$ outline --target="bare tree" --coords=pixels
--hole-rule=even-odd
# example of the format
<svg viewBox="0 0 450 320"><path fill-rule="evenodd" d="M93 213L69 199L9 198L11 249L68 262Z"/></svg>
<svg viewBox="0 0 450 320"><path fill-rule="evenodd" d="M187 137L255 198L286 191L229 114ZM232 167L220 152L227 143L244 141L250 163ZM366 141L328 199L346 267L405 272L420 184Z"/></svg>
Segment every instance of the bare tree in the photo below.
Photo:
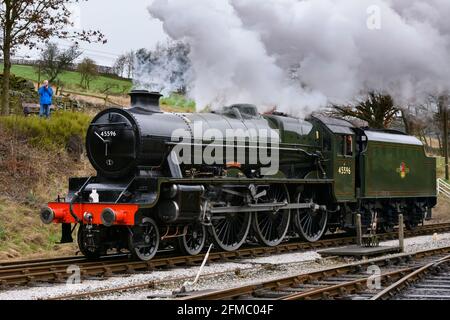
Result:
<svg viewBox="0 0 450 320"><path fill-rule="evenodd" d="M47 77L50 82L55 81L59 75L69 68L72 64L82 53L78 48L78 45L73 45L69 48L65 50L61 50L55 43L47 43L45 47L40 56L40 65L42 73Z"/></svg>
<svg viewBox="0 0 450 320"><path fill-rule="evenodd" d="M125 69L126 61L126 56L124 55L120 55L116 60L113 66L114 73L121 77L123 77Z"/></svg>
<svg viewBox="0 0 450 320"><path fill-rule="evenodd" d="M449 120L448 115L449 101L449 97L446 95L439 97L439 109L440 117L442 120L442 127L443 135L442 139L443 149L443 153L445 164L445 179L448 180L450 179L449 156L449 137L448 124Z"/></svg>
<svg viewBox="0 0 450 320"><path fill-rule="evenodd" d="M103 85L100 91L101 93L105 94L104 101L106 106L110 101L109 100L109 97L113 90L118 88L118 84L114 82L110 81L106 81Z"/></svg>
<svg viewBox="0 0 450 320"><path fill-rule="evenodd" d="M94 61L92 59L88 58L84 58L80 64L79 64L77 69L80 74L81 78L81 82L80 83L82 87L86 89L90 89L90 85L91 81L97 77L98 77L98 68Z"/></svg>
<svg viewBox="0 0 450 320"><path fill-rule="evenodd" d="M119 56L116 60L113 67L114 71L118 76L123 77L127 77L129 80L133 76L134 68L136 57L136 55L134 51L129 51Z"/></svg>
<svg viewBox="0 0 450 320"><path fill-rule="evenodd" d="M135 59L135 55L134 51L129 51L125 56L125 64L127 71L127 78L130 79L133 75Z"/></svg>
<svg viewBox="0 0 450 320"><path fill-rule="evenodd" d="M73 26L73 22L70 20L72 13L69 6L75 2L79 2L79 0L0 0L0 27L2 30L2 40L0 48L3 53L4 64L3 68L2 101L2 114L9 114L9 98L11 63L11 54L21 46L25 46L29 48L33 48L38 44L46 41L51 37L87 41L106 42L102 33L94 30L68 31L68 27Z"/></svg>

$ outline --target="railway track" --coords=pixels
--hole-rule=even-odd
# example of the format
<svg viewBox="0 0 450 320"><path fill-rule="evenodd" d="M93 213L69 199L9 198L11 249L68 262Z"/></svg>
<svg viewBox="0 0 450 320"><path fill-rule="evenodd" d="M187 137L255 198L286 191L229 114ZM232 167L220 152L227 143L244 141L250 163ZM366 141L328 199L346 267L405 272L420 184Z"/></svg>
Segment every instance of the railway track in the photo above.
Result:
<svg viewBox="0 0 450 320"><path fill-rule="evenodd" d="M310 273L275 279L254 284L215 291L191 294L178 298L182 300L252 300L265 299L288 300L325 300L329 299L356 300L374 300L382 298L388 298L403 288L414 277L418 278L424 273L444 264L448 267L450 259L450 247L441 248L390 257L385 257L326 269ZM448 269L445 269L446 274L448 278Z"/></svg>
<svg viewBox="0 0 450 320"><path fill-rule="evenodd" d="M0 263L0 288L7 288L14 285L31 285L37 282L64 282L72 274L67 271L70 266L75 266L79 268L81 278L86 279L90 277L107 277L117 274L131 273L141 271L150 271L161 268L198 265L204 260L204 254L193 256L175 256L165 254L147 262L130 260L125 254L111 257L106 257L97 261L90 261L78 256L33 260ZM234 252L211 252L207 261L212 262L227 261L231 259L251 258L264 255L285 253L340 246L354 243L354 237L347 237L339 238L332 237L315 243L301 242L287 242L275 247L247 247ZM421 226L414 231L407 231L405 236L409 237L450 231L450 223ZM380 240L388 240L397 238L397 234L393 232L379 235Z"/></svg>
<svg viewBox="0 0 450 320"><path fill-rule="evenodd" d="M379 293L370 299L372 300L390 299L397 300L450 300L450 255L448 255L443 258L432 262L408 274Z"/></svg>

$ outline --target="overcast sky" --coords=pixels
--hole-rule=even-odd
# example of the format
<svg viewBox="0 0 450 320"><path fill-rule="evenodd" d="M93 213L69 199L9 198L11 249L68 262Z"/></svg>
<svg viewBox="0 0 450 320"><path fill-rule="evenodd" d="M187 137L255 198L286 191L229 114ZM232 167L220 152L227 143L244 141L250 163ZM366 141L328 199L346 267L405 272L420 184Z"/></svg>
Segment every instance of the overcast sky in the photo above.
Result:
<svg viewBox="0 0 450 320"><path fill-rule="evenodd" d="M158 41L164 41L166 38L159 21L152 18L148 12L147 7L151 2L151 0L133 0L129 1L109 0L90 0L80 4L78 8L73 11L76 13L75 22L83 29L99 29L107 36L108 44L93 44L81 43L81 48L84 49L85 55L93 59L100 65L112 65L117 56L129 50L143 48L153 48ZM58 41L62 46L67 47L71 43L67 41ZM19 55L29 54L29 52L21 51Z"/></svg>

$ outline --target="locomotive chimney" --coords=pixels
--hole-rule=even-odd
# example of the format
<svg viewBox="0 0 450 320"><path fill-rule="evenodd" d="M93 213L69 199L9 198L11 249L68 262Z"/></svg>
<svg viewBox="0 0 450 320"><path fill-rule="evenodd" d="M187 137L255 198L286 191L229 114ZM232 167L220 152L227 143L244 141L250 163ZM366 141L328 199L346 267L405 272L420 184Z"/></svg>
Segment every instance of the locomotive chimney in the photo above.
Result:
<svg viewBox="0 0 450 320"><path fill-rule="evenodd" d="M131 98L131 107L138 107L145 110L153 112L161 112L160 107L159 100L162 95L157 92L150 92L146 90L132 90L129 94Z"/></svg>

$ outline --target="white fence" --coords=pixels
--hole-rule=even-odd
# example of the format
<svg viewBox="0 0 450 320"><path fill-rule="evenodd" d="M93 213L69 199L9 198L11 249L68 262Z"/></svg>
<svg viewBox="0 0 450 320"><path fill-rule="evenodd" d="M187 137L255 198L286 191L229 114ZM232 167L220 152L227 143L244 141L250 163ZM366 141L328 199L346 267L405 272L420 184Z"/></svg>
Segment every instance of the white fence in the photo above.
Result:
<svg viewBox="0 0 450 320"><path fill-rule="evenodd" d="M438 195L441 194L446 197L450 199L450 184L446 182L446 181L442 179L438 179L437 182L437 191Z"/></svg>

